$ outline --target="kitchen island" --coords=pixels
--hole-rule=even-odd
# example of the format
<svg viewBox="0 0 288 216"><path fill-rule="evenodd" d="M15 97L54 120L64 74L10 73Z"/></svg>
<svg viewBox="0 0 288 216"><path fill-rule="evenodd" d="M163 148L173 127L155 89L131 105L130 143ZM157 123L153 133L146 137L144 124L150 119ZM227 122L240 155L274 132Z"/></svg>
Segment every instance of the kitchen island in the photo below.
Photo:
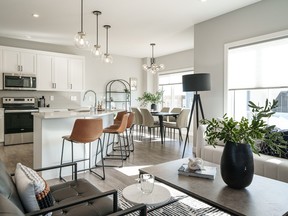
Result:
<svg viewBox="0 0 288 216"><path fill-rule="evenodd" d="M75 120L81 118L103 118L103 128L107 127L113 123L114 115L116 111L98 111L92 112L84 110L85 111L66 111L48 112L44 112L34 113L34 129L33 160L33 164L34 168L38 168L50 166L59 165L60 163L62 144L62 136L71 134ZM85 145L85 151L83 145L84 144L74 144L74 160L83 159L84 155L88 158L88 146L90 145ZM63 158L64 162L71 162L71 145L67 143L65 146L64 156ZM54 170L50 171L43 172L43 178L48 179L57 178L59 174L59 170ZM91 161L95 161L95 153L97 141L92 144L92 156ZM71 175L71 169L63 169L62 173L63 176L67 175ZM79 170L83 168L84 163L79 163L78 168ZM88 166L88 160L85 164L86 169Z"/></svg>

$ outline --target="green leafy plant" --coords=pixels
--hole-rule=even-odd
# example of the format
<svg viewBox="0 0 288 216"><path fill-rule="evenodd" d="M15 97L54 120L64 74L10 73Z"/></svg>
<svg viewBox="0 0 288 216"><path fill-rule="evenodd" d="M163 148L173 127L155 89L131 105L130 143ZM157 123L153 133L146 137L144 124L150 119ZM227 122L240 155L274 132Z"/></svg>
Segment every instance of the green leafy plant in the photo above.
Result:
<svg viewBox="0 0 288 216"><path fill-rule="evenodd" d="M205 131L207 143L211 145L215 146L219 140L223 141L225 144L229 141L238 144L249 144L251 148L254 153L259 154L259 148L257 144L263 142L267 144L271 149L281 155L283 148L286 148L286 146L281 144L286 144L286 142L283 138L283 133L275 130L275 125L268 125L266 120L272 116L276 112L272 111L278 106L278 101L274 100L271 104L266 98L265 106L259 106L250 101L248 105L252 110L252 117L251 121L243 116L240 121L237 121L230 117L230 119L226 113L220 121L214 118L211 120L203 119L202 123L207 125L206 131Z"/></svg>
<svg viewBox="0 0 288 216"><path fill-rule="evenodd" d="M141 106L145 106L149 103L153 104L157 104L161 102L162 102L163 95L163 91L159 91L161 90L157 91L155 94L148 92L144 92L142 96L137 98L136 100L140 102L141 102Z"/></svg>

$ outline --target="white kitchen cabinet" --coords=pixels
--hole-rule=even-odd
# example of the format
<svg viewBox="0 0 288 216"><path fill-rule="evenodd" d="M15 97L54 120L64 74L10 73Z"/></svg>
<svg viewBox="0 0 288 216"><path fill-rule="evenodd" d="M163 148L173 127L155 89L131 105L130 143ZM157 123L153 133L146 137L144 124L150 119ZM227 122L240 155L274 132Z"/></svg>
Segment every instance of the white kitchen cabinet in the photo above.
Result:
<svg viewBox="0 0 288 216"><path fill-rule="evenodd" d="M84 58L77 58L73 57L71 58L67 55L60 56L60 55L57 56L41 54L37 54L37 90L56 91L82 91L84 88Z"/></svg>
<svg viewBox="0 0 288 216"><path fill-rule="evenodd" d="M84 88L84 59L80 58L76 59L77 58L71 58L69 59L68 78L68 87L70 90L79 91L83 90Z"/></svg>
<svg viewBox="0 0 288 216"><path fill-rule="evenodd" d="M68 89L68 59L64 57L54 57L54 69L52 73L53 89L61 91L64 91Z"/></svg>
<svg viewBox="0 0 288 216"><path fill-rule="evenodd" d="M35 52L22 49L12 48L3 48L2 55L2 72L7 73L15 73L32 74L36 74L36 54Z"/></svg>
<svg viewBox="0 0 288 216"><path fill-rule="evenodd" d="M49 55L48 55L41 54L37 55L37 90L52 90L53 88L52 75L53 69L53 65L54 57Z"/></svg>

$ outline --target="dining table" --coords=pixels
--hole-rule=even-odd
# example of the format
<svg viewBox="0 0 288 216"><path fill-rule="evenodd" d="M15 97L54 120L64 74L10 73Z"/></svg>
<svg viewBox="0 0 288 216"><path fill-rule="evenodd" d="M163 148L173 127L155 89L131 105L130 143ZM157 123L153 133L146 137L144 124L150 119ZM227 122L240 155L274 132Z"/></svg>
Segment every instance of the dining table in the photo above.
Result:
<svg viewBox="0 0 288 216"><path fill-rule="evenodd" d="M160 131L161 143L162 145L164 142L164 116L171 116L175 117L176 120L177 118L180 113L164 112L151 111L152 116L158 116L159 120Z"/></svg>

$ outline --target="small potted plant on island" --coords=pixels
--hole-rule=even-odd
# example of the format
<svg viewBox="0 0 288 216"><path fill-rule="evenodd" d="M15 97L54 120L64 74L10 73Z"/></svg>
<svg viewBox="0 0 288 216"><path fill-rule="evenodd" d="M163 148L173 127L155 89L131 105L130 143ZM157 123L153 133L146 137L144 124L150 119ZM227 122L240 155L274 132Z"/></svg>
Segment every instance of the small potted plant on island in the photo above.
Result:
<svg viewBox="0 0 288 216"><path fill-rule="evenodd" d="M162 102L163 95L163 91L159 91L161 90L157 91L155 94L148 92L144 92L142 97L138 97L137 100L137 101L141 102L141 106L147 106L149 102L150 104L151 102L151 110L157 110L157 104L161 102Z"/></svg>
<svg viewBox="0 0 288 216"><path fill-rule="evenodd" d="M287 144L283 138L283 134L275 130L275 125L268 125L266 120L276 112L272 111L277 107L278 101L274 100L271 104L267 99L264 107L259 106L250 101L248 105L252 110L252 120L242 117L240 121L237 121L230 117L230 119L226 113L220 121L214 118L211 120L203 119L202 123L207 125L205 133L207 143L214 146L220 141L224 141L225 145L221 159L221 175L225 183L230 187L237 189L241 189L246 187L251 184L253 178L254 170L253 152L259 155L259 144L263 142L276 152L280 154Z"/></svg>

